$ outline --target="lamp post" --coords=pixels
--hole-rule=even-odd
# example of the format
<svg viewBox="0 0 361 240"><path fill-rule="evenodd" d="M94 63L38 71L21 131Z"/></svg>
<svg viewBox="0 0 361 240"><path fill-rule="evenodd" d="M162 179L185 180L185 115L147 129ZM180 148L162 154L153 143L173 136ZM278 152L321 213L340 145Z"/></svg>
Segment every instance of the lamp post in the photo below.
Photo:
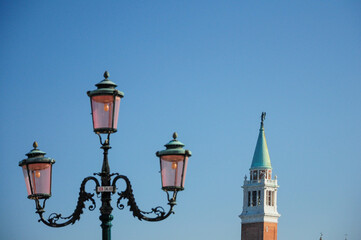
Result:
<svg viewBox="0 0 361 240"><path fill-rule="evenodd" d="M184 145L177 140L177 134L173 133L173 139L165 145L166 149L161 151L156 152L160 162L162 185L162 189L166 192L169 208L166 212L163 207L158 206L147 212L140 210L135 201L131 184L129 180L126 176L115 173L111 173L108 160L108 152L110 148L110 134L117 132L118 115L120 102L124 95L121 91L115 89L117 85L108 79L110 74L107 71L103 74L105 79L96 85L98 89L86 92L90 98L94 132L99 136L101 147L103 150L103 161L101 171L85 178L81 183L79 195L76 207L73 213L69 216L65 217L61 214L57 213L52 213L48 217L44 217L46 201L51 197L52 167L56 160L45 157L46 153L38 149L38 145L35 141L32 150L26 154L27 158L19 162L19 166L22 167L28 194L28 198L35 200L36 212L40 218L39 220L48 226L53 227L63 227L74 223L79 220L84 208L86 208L85 203L90 202L89 210L92 211L96 208L95 194L101 197L100 217L102 230L102 240L111 240L111 230L113 217L111 214L113 210L111 203L112 196L116 195L118 198L116 204L120 211L126 207L121 201L127 199L127 204L134 216L141 220L154 222L164 220L173 213L173 209L176 204L176 199L178 191L184 190L184 183L186 172L188 159L191 155L191 151L183 149ZM94 193L90 193L85 190L85 186L91 180L95 186ZM118 192L116 184L119 179L124 181L126 185L125 189ZM107 137L103 142L102 138L102 134ZM100 177L100 181L95 176Z"/></svg>

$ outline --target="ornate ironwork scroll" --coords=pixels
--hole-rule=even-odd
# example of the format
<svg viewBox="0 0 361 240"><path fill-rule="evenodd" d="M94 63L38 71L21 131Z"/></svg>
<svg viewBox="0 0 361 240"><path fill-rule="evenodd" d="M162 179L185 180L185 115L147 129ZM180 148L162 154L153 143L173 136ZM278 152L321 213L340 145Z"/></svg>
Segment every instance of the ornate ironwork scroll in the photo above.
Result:
<svg viewBox="0 0 361 240"><path fill-rule="evenodd" d="M41 222L40 221L47 225L51 227L62 227L66 226L70 224L74 224L77 220L80 220L80 215L83 214L83 209L86 208L85 203L85 202L90 201L91 203L88 208L91 212L92 211L96 208L96 204L94 198L93 200L94 193L90 193L86 192L85 187L86 183L90 180L94 181L96 185L96 188L100 186L98 180L94 177L86 177L82 182L80 189L77 205L74 211L70 216L66 217L62 217L62 214L54 213L50 214L48 218L44 219L43 215L45 211L45 209L44 211L46 199L45 201L44 199L43 206L41 206L38 199L34 200L36 201L36 206L37 212L41 218L37 221ZM62 223L58 223L59 220L66 220L68 221Z"/></svg>
<svg viewBox="0 0 361 240"><path fill-rule="evenodd" d="M126 189L123 191L116 193L120 196L119 197L117 201L117 207L121 210L125 209L124 208L124 204L121 204L121 200L126 199L128 199L127 204L130 208L130 210L133 214L133 216L138 218L139 220L152 221L150 222L160 221L167 218L170 214L174 213L173 208L176 204L176 198L177 192L175 191L172 198L169 198L169 194L167 191L168 201L168 205L170 205L170 208L168 212L165 212L164 208L159 206L151 209L152 210L148 212L140 210L135 201L135 200L131 184L129 180L126 176L122 175L117 175L113 180L113 181L112 185L114 190L113 195L116 191L116 184L117 180L122 179L125 181L126 185ZM154 217L147 217L148 214L153 214L156 216Z"/></svg>

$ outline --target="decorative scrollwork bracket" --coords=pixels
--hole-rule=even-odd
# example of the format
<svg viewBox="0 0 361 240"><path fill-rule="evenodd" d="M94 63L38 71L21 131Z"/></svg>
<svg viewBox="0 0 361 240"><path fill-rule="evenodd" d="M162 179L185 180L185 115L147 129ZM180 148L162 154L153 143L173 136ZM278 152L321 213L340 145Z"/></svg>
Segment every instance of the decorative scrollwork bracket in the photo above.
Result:
<svg viewBox="0 0 361 240"><path fill-rule="evenodd" d="M74 224L78 220L80 220L80 216L83 212L83 209L86 208L85 202L90 201L91 203L88 208L91 212L96 208L96 204L94 198L93 198L95 194L86 192L85 187L86 183L90 180L95 181L96 188L100 186L98 180L94 177L86 177L82 182L80 189L77 205L74 211L70 216L66 217L62 217L62 214L54 213L50 214L46 220L43 215L45 212L45 206L46 198L41 206L39 199L35 199L36 207L37 211L35 212L38 213L40 217L39 222L42 222L48 226L53 227L62 227L66 226L70 224ZM59 220L67 220L62 223L58 223Z"/></svg>
<svg viewBox="0 0 361 240"><path fill-rule="evenodd" d="M126 176L122 175L117 175L113 180L112 187L113 185L113 194L116 193L116 182L120 179L124 180L126 184L125 190L117 193L119 197L117 201L117 205L118 209L123 210L125 206L120 201L124 199L128 199L127 204L130 208L130 210L133 214L133 216L138 218L139 220L143 220L152 222L164 220L168 217L173 213L173 209L176 204L176 199L177 191L173 192L172 198L169 197L169 193L167 191L168 205L170 205L170 209L166 212L163 207L159 206L151 209L151 211L144 211L140 210L135 200L131 184L129 180ZM156 217L148 217L149 214L154 214Z"/></svg>

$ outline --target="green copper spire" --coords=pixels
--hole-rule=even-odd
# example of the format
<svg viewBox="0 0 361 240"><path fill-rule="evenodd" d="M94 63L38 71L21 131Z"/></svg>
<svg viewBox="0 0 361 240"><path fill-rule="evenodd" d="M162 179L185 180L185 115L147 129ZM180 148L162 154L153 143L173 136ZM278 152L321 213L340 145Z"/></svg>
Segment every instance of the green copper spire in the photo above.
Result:
<svg viewBox="0 0 361 240"><path fill-rule="evenodd" d="M261 127L260 127L258 139L252 162L251 169L272 169L267 145L264 130L264 122L266 114L265 112L262 112L261 119Z"/></svg>

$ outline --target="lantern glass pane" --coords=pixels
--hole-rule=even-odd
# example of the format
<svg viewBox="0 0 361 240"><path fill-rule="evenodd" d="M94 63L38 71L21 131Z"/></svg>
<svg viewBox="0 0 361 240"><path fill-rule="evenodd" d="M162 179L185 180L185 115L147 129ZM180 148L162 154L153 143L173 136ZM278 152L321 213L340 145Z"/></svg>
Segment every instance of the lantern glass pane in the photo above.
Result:
<svg viewBox="0 0 361 240"><path fill-rule="evenodd" d="M35 163L31 164L25 165L23 167L23 171L27 189L28 195L37 194L51 194L51 164L49 163ZM27 168L28 165L28 170Z"/></svg>
<svg viewBox="0 0 361 240"><path fill-rule="evenodd" d="M114 106L114 96L112 95L102 95L98 96L93 96L92 98L92 102L93 122L94 130L97 129L102 129L106 128L110 129L114 128L115 130L117 127L118 118L120 101L120 97L118 96L115 97L115 109ZM113 120L113 109L114 111L114 123Z"/></svg>
<svg viewBox="0 0 361 240"><path fill-rule="evenodd" d="M162 183L162 187L184 187L185 176L188 158L183 155L163 155L165 156L161 156L161 169Z"/></svg>
<svg viewBox="0 0 361 240"><path fill-rule="evenodd" d="M121 98L118 96L116 96L115 101L114 116L114 121L113 128L117 129L118 120L119 112L120 102Z"/></svg>

